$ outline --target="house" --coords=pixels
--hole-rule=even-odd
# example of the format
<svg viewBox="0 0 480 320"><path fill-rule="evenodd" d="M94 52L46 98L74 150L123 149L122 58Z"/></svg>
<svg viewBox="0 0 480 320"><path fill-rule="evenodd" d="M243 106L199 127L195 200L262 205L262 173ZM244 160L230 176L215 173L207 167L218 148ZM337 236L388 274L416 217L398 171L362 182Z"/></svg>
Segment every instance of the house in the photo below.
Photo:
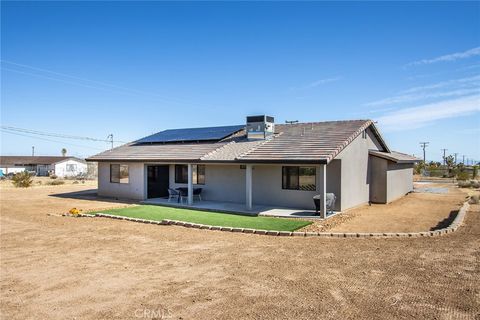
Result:
<svg viewBox="0 0 480 320"><path fill-rule="evenodd" d="M35 172L37 176L47 176L50 174L54 174L60 177L76 176L87 173L87 164L85 160L74 157L52 156L0 156L0 169L5 174L26 171Z"/></svg>
<svg viewBox="0 0 480 320"><path fill-rule="evenodd" d="M335 210L340 211L371 202L388 203L413 190L413 165L418 159L405 154L391 151L371 120L336 121L289 124L275 124L272 116L250 116L244 125L202 128L166 130L91 157L86 161L98 161L98 195L142 200L168 196L168 188L188 187L188 204L193 204L193 187L202 187L202 199L214 201L244 203L249 210L254 204L307 209L314 209L312 197L319 194L324 200L326 193L334 193L337 198ZM325 218L326 209L322 200L321 213Z"/></svg>

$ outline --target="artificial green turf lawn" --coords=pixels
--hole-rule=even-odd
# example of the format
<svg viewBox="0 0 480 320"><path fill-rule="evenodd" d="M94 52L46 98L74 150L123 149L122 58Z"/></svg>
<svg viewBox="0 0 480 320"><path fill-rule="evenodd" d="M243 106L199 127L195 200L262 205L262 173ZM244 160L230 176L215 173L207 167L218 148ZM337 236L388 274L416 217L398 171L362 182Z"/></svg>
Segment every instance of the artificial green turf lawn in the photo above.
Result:
<svg viewBox="0 0 480 320"><path fill-rule="evenodd" d="M131 207L101 211L102 213L129 217L143 219L154 220L159 221L165 219L216 226L247 228L264 230L287 231L294 231L312 223L304 220L293 220L281 218L263 217L254 217L223 213L211 212L178 208L165 207L150 205L140 205Z"/></svg>

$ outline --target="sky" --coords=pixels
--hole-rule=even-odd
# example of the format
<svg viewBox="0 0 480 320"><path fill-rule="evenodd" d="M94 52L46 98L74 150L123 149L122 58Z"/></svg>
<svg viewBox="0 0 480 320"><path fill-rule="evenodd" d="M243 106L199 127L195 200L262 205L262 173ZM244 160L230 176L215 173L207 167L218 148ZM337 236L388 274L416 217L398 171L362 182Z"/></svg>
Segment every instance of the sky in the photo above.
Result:
<svg viewBox="0 0 480 320"><path fill-rule="evenodd" d="M427 160L440 160L445 147L447 155L457 153L460 159L480 159L480 2L152 2L1 2L1 155L30 155L34 145L36 155L60 155L62 147L68 150L68 155L85 157L109 148L108 142L58 137L64 135L104 140L112 133L117 145L166 129L243 124L247 115L267 114L275 117L277 123L293 120L304 122L352 119L373 119L392 150L422 156L420 142L428 141ZM11 131L5 127L23 128L30 131ZM35 135L32 131L46 132L54 135Z"/></svg>

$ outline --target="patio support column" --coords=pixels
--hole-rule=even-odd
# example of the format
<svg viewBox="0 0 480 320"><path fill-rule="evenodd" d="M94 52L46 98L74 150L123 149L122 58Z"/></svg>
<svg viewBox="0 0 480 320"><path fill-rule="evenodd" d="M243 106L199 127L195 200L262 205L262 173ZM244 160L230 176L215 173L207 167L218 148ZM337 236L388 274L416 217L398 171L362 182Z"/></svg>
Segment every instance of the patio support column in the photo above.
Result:
<svg viewBox="0 0 480 320"><path fill-rule="evenodd" d="M188 205L192 205L193 203L193 171L192 164L188 164L188 198L187 196L188 201Z"/></svg>
<svg viewBox="0 0 480 320"><path fill-rule="evenodd" d="M320 164L320 192L321 196L320 211L320 218L325 219L327 215L326 202L326 184L327 168L326 170L327 165L326 164L322 164L321 166Z"/></svg>
<svg viewBox="0 0 480 320"><path fill-rule="evenodd" d="M247 210L252 210L252 166L251 164L247 164L246 167L246 206Z"/></svg>

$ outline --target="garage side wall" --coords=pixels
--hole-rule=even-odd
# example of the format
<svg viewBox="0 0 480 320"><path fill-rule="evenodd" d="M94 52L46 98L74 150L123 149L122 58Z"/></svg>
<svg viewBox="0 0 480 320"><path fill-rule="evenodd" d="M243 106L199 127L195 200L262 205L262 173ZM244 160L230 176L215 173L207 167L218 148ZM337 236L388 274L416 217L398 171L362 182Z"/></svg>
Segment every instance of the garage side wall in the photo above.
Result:
<svg viewBox="0 0 480 320"><path fill-rule="evenodd" d="M335 159L341 159L341 210L343 211L350 208L367 203L369 202L370 190L369 157L369 149L379 150L378 149L379 144L373 135L368 128L366 135L361 134L350 143Z"/></svg>
<svg viewBox="0 0 480 320"><path fill-rule="evenodd" d="M145 171L143 163L140 163L100 162L98 164L98 196L113 197L123 199L130 199L141 200L145 199L145 184L144 179ZM128 165L129 171L129 183L110 183L110 164L124 164Z"/></svg>
<svg viewBox="0 0 480 320"><path fill-rule="evenodd" d="M388 161L387 182L387 203L395 200L403 196L409 192L413 191L413 164L398 164Z"/></svg>
<svg viewBox="0 0 480 320"><path fill-rule="evenodd" d="M387 174L388 160L384 159L378 157L370 156L369 160L370 170L370 201L374 203L387 203Z"/></svg>

